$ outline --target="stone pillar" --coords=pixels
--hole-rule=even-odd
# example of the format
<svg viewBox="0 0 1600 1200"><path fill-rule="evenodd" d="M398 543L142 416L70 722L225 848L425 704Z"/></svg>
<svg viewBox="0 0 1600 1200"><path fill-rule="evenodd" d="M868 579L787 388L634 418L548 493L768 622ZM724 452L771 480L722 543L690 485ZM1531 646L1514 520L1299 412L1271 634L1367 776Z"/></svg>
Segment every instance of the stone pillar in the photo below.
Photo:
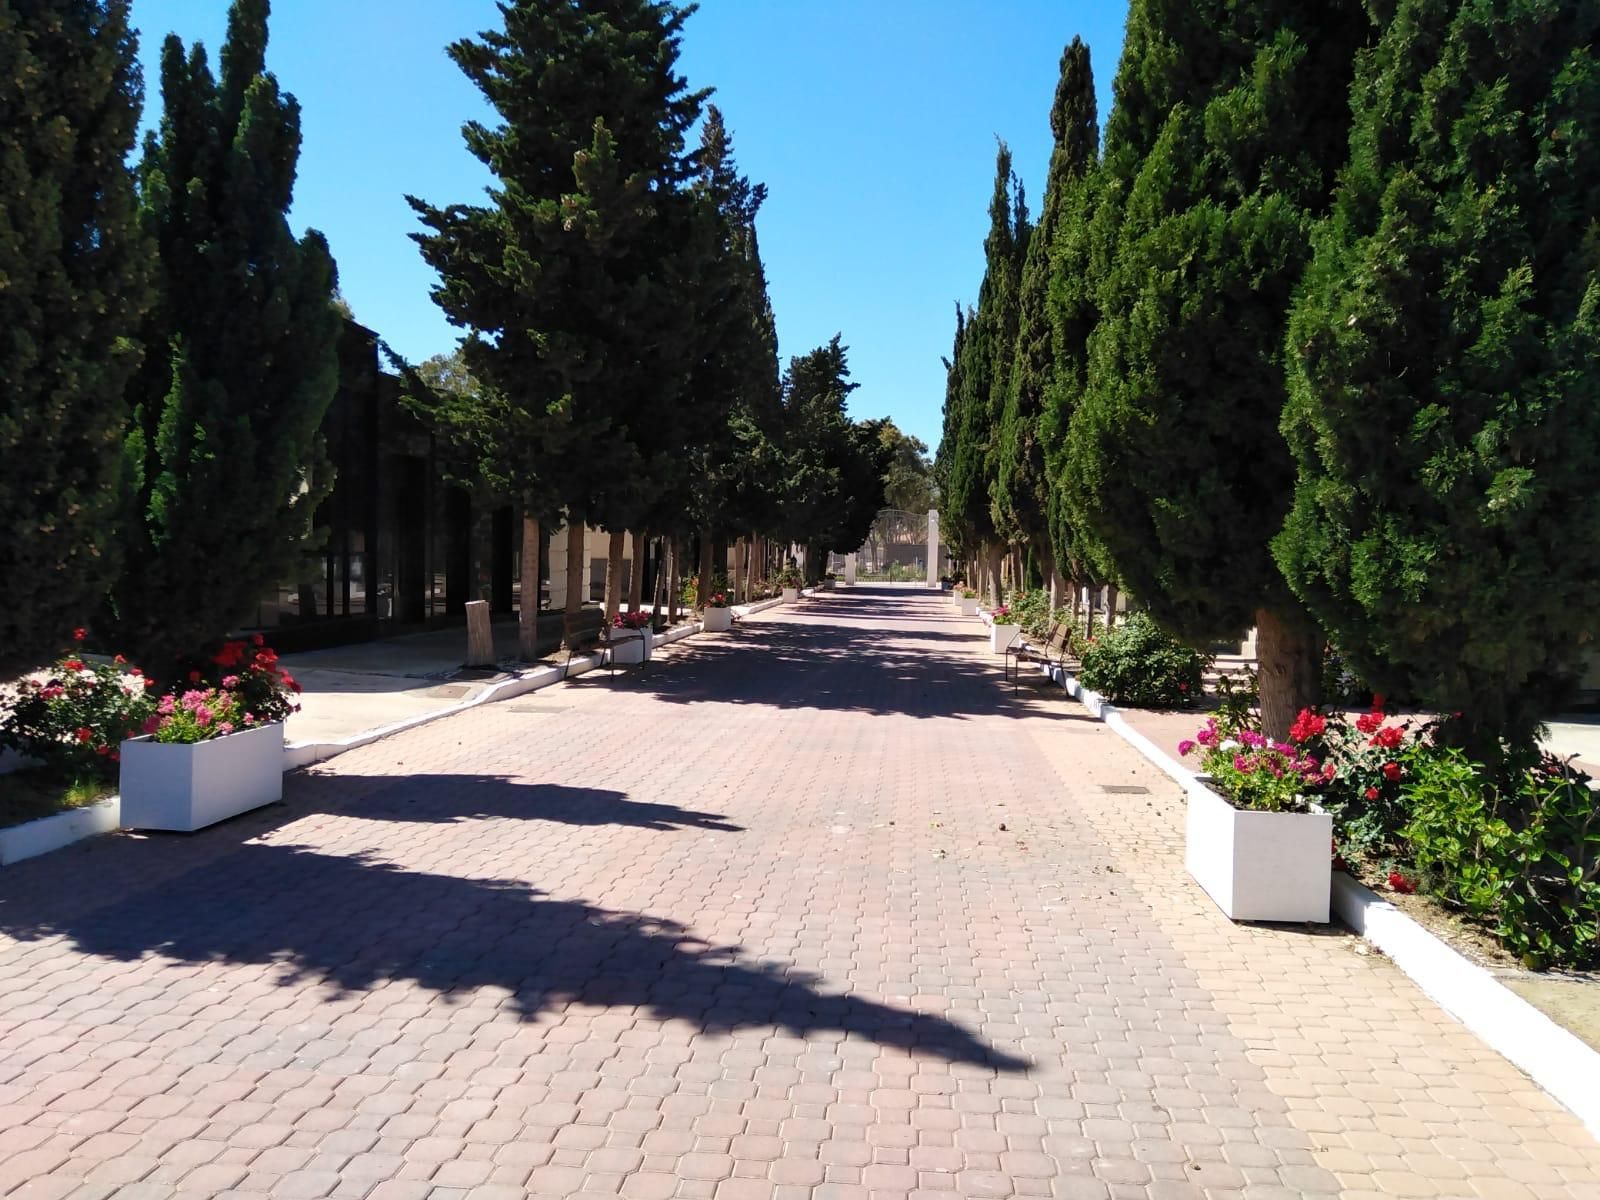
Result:
<svg viewBox="0 0 1600 1200"><path fill-rule="evenodd" d="M928 588L939 588L939 520L937 510L928 510L928 535L926 580Z"/></svg>
<svg viewBox="0 0 1600 1200"><path fill-rule="evenodd" d="M857 556L854 552L846 556L845 565L845 582L847 586L851 586L855 585L857 576Z"/></svg>

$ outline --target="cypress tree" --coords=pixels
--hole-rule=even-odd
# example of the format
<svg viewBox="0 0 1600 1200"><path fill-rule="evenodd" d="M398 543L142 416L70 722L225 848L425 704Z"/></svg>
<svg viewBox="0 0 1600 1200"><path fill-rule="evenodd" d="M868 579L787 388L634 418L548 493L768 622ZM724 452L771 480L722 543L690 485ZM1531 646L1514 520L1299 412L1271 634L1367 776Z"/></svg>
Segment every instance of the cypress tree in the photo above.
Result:
<svg viewBox="0 0 1600 1200"><path fill-rule="evenodd" d="M127 420L125 385L139 362L138 325L151 300L149 246L139 227L133 177L124 162L134 142L143 88L126 0L0 0L0 250L0 375L6 383L0 402L0 573L7 599L0 613L0 669L37 666L99 604L117 569L116 523L122 507L121 440Z"/></svg>
<svg viewBox="0 0 1600 1200"><path fill-rule="evenodd" d="M1274 736L1284 736L1299 706L1315 701L1319 682L1320 635L1280 575L1268 545L1287 511L1294 482L1293 464L1278 428L1284 394L1281 346L1290 295L1305 267L1310 224L1326 208L1348 137L1348 93L1354 58L1370 27L1357 0L1309 6L1290 0L1190 5L1168 0L1135 3L1139 31L1119 68L1119 103L1126 94L1131 111L1109 129L1102 239L1116 220L1116 248L1097 284L1101 317L1090 342L1090 378L1070 431L1072 470L1094 493L1082 513L1124 583L1170 629L1195 641L1257 626L1263 722ZM1158 126L1151 99L1173 101ZM1130 141L1155 133L1140 157Z"/></svg>
<svg viewBox="0 0 1600 1200"><path fill-rule="evenodd" d="M416 236L425 260L442 276L433 296L451 321L471 331L463 349L470 367L501 401L484 419L505 425L504 469L521 482L524 508L550 517L561 508L570 526L592 521L620 533L646 513L659 483L661 456L675 454L692 331L694 265L681 257L692 238L693 207L685 190L695 168L684 142L704 99L676 74L681 29L693 9L649 0L577 5L567 0L516 0L500 6L505 26L450 45L448 53L484 96L500 121L492 127L473 121L462 127L467 146L497 177L489 205L439 207L408 197L429 232ZM581 576L581 542L569 541L569 578ZM578 590L568 588L569 639Z"/></svg>
<svg viewBox="0 0 1600 1200"><path fill-rule="evenodd" d="M1059 413L1048 427L1045 418L1046 399L1055 381L1058 355L1065 355L1059 321L1052 321L1050 294L1053 274L1052 257L1066 236L1065 224L1079 215L1078 195L1097 158L1099 136L1089 47L1076 36L1061 55L1060 76L1049 118L1054 144L1039 222L1029 238L1022 273L1015 360L1002 424L1002 440L996 486L997 505L1009 511L1017 528L1043 562L1043 570L1055 591L1058 572L1050 526L1051 503L1047 457L1049 435L1065 428Z"/></svg>
<svg viewBox="0 0 1600 1200"><path fill-rule="evenodd" d="M989 208L990 226L985 239L986 267L975 312L961 333L959 419L945 477L946 499L961 528L968 532L975 553L982 559L990 601L998 603L1002 531L997 525L991 494L998 467L1001 423L1015 342L1021 266L1027 235L1026 207L1016 181L1009 148L1002 140L997 147L995 183Z"/></svg>
<svg viewBox="0 0 1600 1200"><path fill-rule="evenodd" d="M250 615L265 590L292 577L304 562L316 506L331 485L318 427L337 388L340 316L334 306L335 271L325 240L313 230L296 240L287 221L300 145L300 108L265 69L268 0L236 0L230 9L220 79L214 77L198 43L188 54L178 37L168 37L161 56L163 119L146 140L140 172L142 213L159 252L159 299L146 325L147 359L131 390L137 406L126 445L137 492L128 566L113 600L124 641L161 671Z"/></svg>
<svg viewBox="0 0 1600 1200"><path fill-rule="evenodd" d="M1530 746L1538 723L1565 694L1596 631L1592 592L1600 573L1600 498L1593 486L1600 438L1600 139L1600 5L1549 0L1512 0L1494 5L1449 0L1402 0L1360 75L1348 170L1293 314L1287 338L1290 396L1283 424L1300 472L1292 511L1274 549L1289 580L1370 683L1460 716L1450 726L1455 739L1488 754L1502 737Z"/></svg>
<svg viewBox="0 0 1600 1200"><path fill-rule="evenodd" d="M969 313L958 301L955 306L956 326L950 355L942 360L946 371L946 392L942 407L941 439L935 453L932 471L934 485L938 492L941 536L946 542L952 557L961 562L971 562L977 553L976 533L968 517L964 495L958 505L952 479L956 460L961 451L961 431L963 422L961 374Z"/></svg>

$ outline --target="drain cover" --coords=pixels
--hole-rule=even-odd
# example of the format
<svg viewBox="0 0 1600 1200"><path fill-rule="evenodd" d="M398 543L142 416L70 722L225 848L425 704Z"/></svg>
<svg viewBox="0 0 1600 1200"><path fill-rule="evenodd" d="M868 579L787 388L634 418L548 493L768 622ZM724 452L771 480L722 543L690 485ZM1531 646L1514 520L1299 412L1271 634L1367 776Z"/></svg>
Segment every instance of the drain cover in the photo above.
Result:
<svg viewBox="0 0 1600 1200"><path fill-rule="evenodd" d="M1149 794L1149 789L1143 786L1131 785L1101 785L1101 790L1106 793L1117 794Z"/></svg>

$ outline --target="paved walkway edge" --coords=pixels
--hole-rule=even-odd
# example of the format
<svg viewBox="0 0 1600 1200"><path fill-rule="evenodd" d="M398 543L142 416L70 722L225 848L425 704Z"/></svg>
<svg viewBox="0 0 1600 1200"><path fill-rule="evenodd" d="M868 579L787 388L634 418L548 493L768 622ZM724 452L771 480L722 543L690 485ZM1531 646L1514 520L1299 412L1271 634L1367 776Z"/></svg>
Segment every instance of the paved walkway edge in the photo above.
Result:
<svg viewBox="0 0 1600 1200"><path fill-rule="evenodd" d="M5 829L0 830L0 866L9 865L57 850L83 839L116 830L120 825L120 796L114 795L83 807L57 813Z"/></svg>
<svg viewBox="0 0 1600 1200"><path fill-rule="evenodd" d="M1386 955L1438 1005L1528 1075L1534 1083L1578 1117L1592 1133L1600 1137L1600 1054L1409 917L1347 874L1336 871L1333 875L1332 909L1340 920ZM1062 668L1037 663L1041 670L1152 763L1189 792L1200 785L1195 774L1133 728L1116 707Z"/></svg>

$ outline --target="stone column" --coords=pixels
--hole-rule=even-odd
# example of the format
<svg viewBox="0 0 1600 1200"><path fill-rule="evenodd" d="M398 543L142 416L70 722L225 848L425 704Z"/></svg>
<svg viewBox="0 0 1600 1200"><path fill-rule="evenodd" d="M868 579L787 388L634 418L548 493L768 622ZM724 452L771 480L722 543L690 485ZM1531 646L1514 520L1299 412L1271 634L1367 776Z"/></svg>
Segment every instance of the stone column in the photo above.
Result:
<svg viewBox="0 0 1600 1200"><path fill-rule="evenodd" d="M928 535L926 581L929 588L939 588L939 520L937 510L928 510Z"/></svg>

